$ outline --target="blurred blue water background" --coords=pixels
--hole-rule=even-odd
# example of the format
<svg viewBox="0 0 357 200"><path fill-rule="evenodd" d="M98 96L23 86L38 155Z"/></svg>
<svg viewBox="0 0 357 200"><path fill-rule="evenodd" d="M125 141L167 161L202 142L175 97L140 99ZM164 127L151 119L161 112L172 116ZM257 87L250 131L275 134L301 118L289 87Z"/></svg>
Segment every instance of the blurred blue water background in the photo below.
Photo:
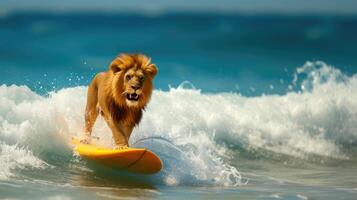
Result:
<svg viewBox="0 0 357 200"><path fill-rule="evenodd" d="M322 15L251 15L181 12L152 15L146 14L84 12L76 13L57 13L24 11L11 13L0 17L0 84L11 84L26 85L41 94L66 87L88 84L94 74L107 69L109 63L120 52L142 52L152 57L153 62L159 66L159 74L155 82L156 88L166 90L171 86L175 87L186 80L204 92L237 92L249 96L265 94L282 94L286 92L296 68L303 65L307 61L321 60L340 69L346 74L353 74L357 72L357 17L352 16Z"/></svg>

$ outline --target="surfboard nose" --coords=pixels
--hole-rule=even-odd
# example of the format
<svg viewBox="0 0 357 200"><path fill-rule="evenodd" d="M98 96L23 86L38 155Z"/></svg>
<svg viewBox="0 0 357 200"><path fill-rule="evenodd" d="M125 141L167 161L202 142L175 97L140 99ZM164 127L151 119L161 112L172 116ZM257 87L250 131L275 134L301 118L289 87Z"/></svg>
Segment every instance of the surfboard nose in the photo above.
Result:
<svg viewBox="0 0 357 200"><path fill-rule="evenodd" d="M161 159L152 152L148 150L146 150L140 159L139 159L135 162L125 168L127 170L133 172L144 174L153 174L158 172L162 169L163 165ZM145 164L147 163L150 163L150 165Z"/></svg>

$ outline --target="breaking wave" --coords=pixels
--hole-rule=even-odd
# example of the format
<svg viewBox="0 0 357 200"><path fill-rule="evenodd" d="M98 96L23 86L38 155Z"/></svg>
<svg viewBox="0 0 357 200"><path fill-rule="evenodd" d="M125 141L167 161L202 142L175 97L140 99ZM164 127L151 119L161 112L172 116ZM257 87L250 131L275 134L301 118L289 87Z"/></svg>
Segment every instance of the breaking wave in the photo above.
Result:
<svg viewBox="0 0 357 200"><path fill-rule="evenodd" d="M357 139L357 75L349 76L322 62L309 62L297 69L291 88L295 88L283 95L269 95L253 97L246 97L236 93L222 93L206 94L195 88L187 88L185 84L167 91L154 91L151 101L139 126L135 128L130 143L136 146L145 146L158 153L165 163L164 171L152 178L169 185L200 184L227 185L238 185L242 183L242 178L234 163L239 163L238 157L234 156L237 151L244 151L249 155L258 151L284 155L300 159L307 159L312 156L343 160L349 160L355 158ZM83 116L86 98L86 87L74 87L52 92L46 97L38 95L26 86L11 86L1 85L0 90L0 162L6 164L0 166L0 180L15 176L14 169L28 167L40 169L55 165L48 159L48 155L58 155L54 158L66 159L72 156L68 142L71 137L82 132ZM93 134L100 137L103 145L113 145L110 131L100 117L95 125Z"/></svg>

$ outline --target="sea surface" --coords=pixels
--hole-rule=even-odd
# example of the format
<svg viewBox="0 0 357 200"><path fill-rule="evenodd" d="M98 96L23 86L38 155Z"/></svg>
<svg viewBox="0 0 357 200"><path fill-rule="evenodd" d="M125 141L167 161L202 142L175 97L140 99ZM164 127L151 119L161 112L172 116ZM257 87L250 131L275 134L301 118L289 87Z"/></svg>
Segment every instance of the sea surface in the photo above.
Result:
<svg viewBox="0 0 357 200"><path fill-rule="evenodd" d="M357 199L357 17L349 16L238 15L232 14L178 13L147 14L133 13L70 13L14 12L0 15L0 199L279 199ZM157 153L163 159L164 167L160 173L153 175L139 175L111 169L88 162L74 154L69 143L70 138L80 134L84 121L84 111L87 85L97 72L107 70L108 65L115 56L123 52L142 52L150 56L159 69L152 98L139 126L135 128L130 141L131 146L145 147ZM99 137L102 145L113 146L110 131L101 117L97 119L93 134Z"/></svg>

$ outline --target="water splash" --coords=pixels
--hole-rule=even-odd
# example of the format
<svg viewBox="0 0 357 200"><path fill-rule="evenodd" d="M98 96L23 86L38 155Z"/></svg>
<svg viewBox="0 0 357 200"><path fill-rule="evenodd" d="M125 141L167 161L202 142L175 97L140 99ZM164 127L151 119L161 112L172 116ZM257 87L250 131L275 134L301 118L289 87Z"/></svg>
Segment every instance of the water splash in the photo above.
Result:
<svg viewBox="0 0 357 200"><path fill-rule="evenodd" d="M253 155L256 151L281 154L302 159L317 155L322 157L345 160L354 159L357 151L350 150L357 142L357 76L348 76L336 69L321 62L311 62L298 69L294 80L295 86L301 86L301 92L290 91L284 95L268 95L257 97L246 97L233 93L205 94L191 86L189 89L183 87L173 88L168 91L154 91L151 101L139 126L135 128L130 142L134 143L143 138L164 138L167 142L149 139L145 145L157 152L163 158L167 168L158 176L159 182L169 185L201 184L226 185L240 185L242 178L237 169L238 158L232 155L241 150ZM67 142L71 136L79 134L82 130L86 91L86 87L67 88L51 93L46 97L40 96L24 86L8 86L2 85L0 89L0 142L6 146L16 145L15 152L26 148L26 155L36 160L25 165L38 166L42 162L51 162L46 155L55 155L65 157L71 156L68 152ZM111 134L103 119L99 118L94 127L94 135L99 136L105 145L112 145ZM11 167L2 166L0 170L11 173L8 169L22 165L11 160ZM3 177L8 177L9 173L3 173Z"/></svg>

